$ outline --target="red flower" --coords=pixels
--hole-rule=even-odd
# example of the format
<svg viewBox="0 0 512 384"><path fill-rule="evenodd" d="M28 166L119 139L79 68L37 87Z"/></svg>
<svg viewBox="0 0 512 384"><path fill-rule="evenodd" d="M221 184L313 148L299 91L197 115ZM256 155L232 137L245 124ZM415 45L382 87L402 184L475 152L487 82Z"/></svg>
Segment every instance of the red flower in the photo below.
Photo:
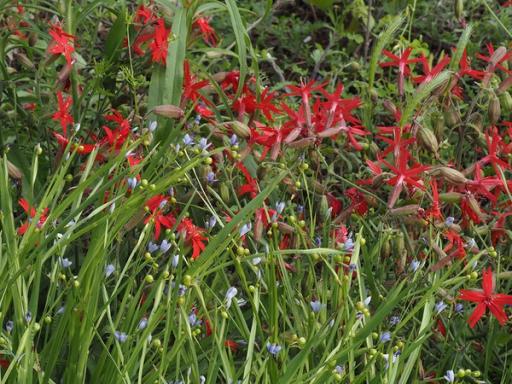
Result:
<svg viewBox="0 0 512 384"><path fill-rule="evenodd" d="M229 339L228 339L224 341L224 346L229 348L232 352L232 353L236 353L238 349L239 345L238 343L233 340Z"/></svg>
<svg viewBox="0 0 512 384"><path fill-rule="evenodd" d="M73 43L75 36L65 33L60 26L56 25L52 25L49 33L53 40L49 43L49 52L55 55L62 54L65 58L68 64L68 65L72 65L72 61L71 54L75 51Z"/></svg>
<svg viewBox="0 0 512 384"><path fill-rule="evenodd" d="M152 61L156 63L161 63L162 65L166 65L166 61L168 49L168 37L171 30L165 27L165 23L163 17L157 20L154 33L153 40L150 44L149 47L152 53Z"/></svg>
<svg viewBox="0 0 512 384"><path fill-rule="evenodd" d="M481 317L485 314L487 307L497 319L500 325L504 325L508 319L506 314L503 309L504 305L512 305L512 295L509 295L494 293L494 287L493 274L490 267L483 272L482 285L483 290L460 290L459 300L472 301L470 302L479 303L468 320L470 327L473 328Z"/></svg>
<svg viewBox="0 0 512 384"><path fill-rule="evenodd" d="M63 132L66 137L67 135L67 126L70 125L72 126L74 122L73 116L68 112L71 106L73 101L71 95L64 99L61 91L57 92L58 106L58 111L53 114L52 119L56 121L59 121Z"/></svg>
<svg viewBox="0 0 512 384"><path fill-rule="evenodd" d="M394 186L393 191L389 198L388 207L392 208L395 204L404 186L408 185L416 187L420 189L425 189L424 185L418 182L420 174L427 170L430 167L419 164L415 165L409 169L407 164L410 157L408 153L401 153L397 160L398 164L396 168L385 160L381 160L396 176L388 180L387 183Z"/></svg>
<svg viewBox="0 0 512 384"><path fill-rule="evenodd" d="M218 39L214 29L210 26L208 18L200 17L196 19L193 25L199 29L205 42L213 46L217 45L217 41Z"/></svg>
<svg viewBox="0 0 512 384"><path fill-rule="evenodd" d="M427 83L435 77L449 64L451 59L449 56L445 56L432 68L430 68L430 64L424 56L420 58L423 67L424 75L412 78L415 83Z"/></svg>
<svg viewBox="0 0 512 384"><path fill-rule="evenodd" d="M193 260L197 259L206 246L205 246L204 242L208 242L208 238L204 236L205 230L193 224L192 220L189 218L184 218L178 227L178 230L185 233L185 239L192 247L193 252L191 256Z"/></svg>
<svg viewBox="0 0 512 384"><path fill-rule="evenodd" d="M258 192L257 181L256 179L251 176L247 169L242 163L238 162L235 166L243 173L246 180L246 184L243 184L238 190L238 195L241 196L248 193L251 198L255 198Z"/></svg>
<svg viewBox="0 0 512 384"><path fill-rule="evenodd" d="M32 220L36 215L36 209L29 204L27 200L21 198L18 202L19 204L27 214L29 217L28 221L24 222L17 230L18 235L23 235L29 227ZM37 224L37 228L41 228L44 224L47 218L48 208L44 208L40 216Z"/></svg>
<svg viewBox="0 0 512 384"><path fill-rule="evenodd" d="M407 77L410 73L409 64L415 63L421 60L419 58L409 59L409 57L412 51L412 47L409 47L404 51L400 57L386 50L382 50L384 55L391 59L391 61L385 62L378 64L382 67L391 67L389 66L397 67L399 73L398 80L398 84L399 94L403 96L404 90L404 80L406 75Z"/></svg>
<svg viewBox="0 0 512 384"><path fill-rule="evenodd" d="M147 7L146 7L142 4L140 4L136 12L136 14L134 18L134 22L137 23L147 24L153 21L154 17L154 15L151 9Z"/></svg>
<svg viewBox="0 0 512 384"><path fill-rule="evenodd" d="M104 132L105 130L106 137L102 140L102 144L109 144L112 148L119 149L124 143L128 137L130 133L130 125L129 121L122 116L121 113L116 110L112 110L111 114L105 116L106 121L116 122L117 126L114 130L105 125L103 127Z"/></svg>
<svg viewBox="0 0 512 384"><path fill-rule="evenodd" d="M154 220L155 229L154 238L156 241L159 238L161 231L162 226L168 229L173 228L176 222L175 217L171 214L164 214L163 210L168 201L164 195L156 195L148 200L145 205L151 213L151 215L145 219L144 224L148 223L150 220Z"/></svg>

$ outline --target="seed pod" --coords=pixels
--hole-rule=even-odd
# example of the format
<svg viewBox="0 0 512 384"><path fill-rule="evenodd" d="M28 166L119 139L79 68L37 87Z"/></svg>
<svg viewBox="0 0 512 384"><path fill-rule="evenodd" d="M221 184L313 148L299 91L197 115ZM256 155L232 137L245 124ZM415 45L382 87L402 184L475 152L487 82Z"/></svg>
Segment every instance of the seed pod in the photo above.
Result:
<svg viewBox="0 0 512 384"><path fill-rule="evenodd" d="M383 103L384 108L390 112L391 114L396 115L397 113L397 109L395 105L390 101L388 100L384 100Z"/></svg>
<svg viewBox="0 0 512 384"><path fill-rule="evenodd" d="M323 220L328 220L331 216L331 210L329 206L327 197L324 195L322 195L320 202L320 213Z"/></svg>
<svg viewBox="0 0 512 384"><path fill-rule="evenodd" d="M512 110L512 97L509 92L505 91L499 95L499 100L501 108L501 110L507 114L509 114Z"/></svg>
<svg viewBox="0 0 512 384"><path fill-rule="evenodd" d="M381 250L381 257L384 258L388 258L391 254L391 242L389 236L387 236L382 245Z"/></svg>
<svg viewBox="0 0 512 384"><path fill-rule="evenodd" d="M454 6L455 16L457 20L461 20L463 17L463 9L464 11L463 4L463 0L455 0Z"/></svg>
<svg viewBox="0 0 512 384"><path fill-rule="evenodd" d="M510 76L501 82L497 90L497 93L501 93L506 91L507 90L512 86L512 76Z"/></svg>
<svg viewBox="0 0 512 384"><path fill-rule="evenodd" d="M415 215L417 214L420 207L419 205L415 204L410 204L412 205L408 205L396 208L389 209L389 214L392 216L400 216Z"/></svg>
<svg viewBox="0 0 512 384"><path fill-rule="evenodd" d="M289 147L294 148L305 148L313 145L315 141L315 138L313 137L309 137L297 140L296 140L288 144Z"/></svg>
<svg viewBox="0 0 512 384"><path fill-rule="evenodd" d="M501 111L500 102L497 96L493 93L490 98L488 106L488 115L491 125L495 125L498 120L500 119Z"/></svg>
<svg viewBox="0 0 512 384"><path fill-rule="evenodd" d="M446 125L450 128L452 128L460 123L461 119L459 112L453 105L451 105L445 109L444 114L444 118Z"/></svg>
<svg viewBox="0 0 512 384"><path fill-rule="evenodd" d="M473 197L475 196L469 195L471 196L467 197L467 201L470 207L478 217L482 220L486 220L487 216L481 209L479 204L477 200Z"/></svg>
<svg viewBox="0 0 512 384"><path fill-rule="evenodd" d="M184 113L184 111L179 107L174 105L166 104L167 105L163 105L155 106L152 111L157 115L164 117L174 119L183 117Z"/></svg>
<svg viewBox="0 0 512 384"><path fill-rule="evenodd" d="M15 179L19 179L18 180L22 178L22 174L19 168L12 163L8 160L7 161L7 167L9 176L10 176Z"/></svg>
<svg viewBox="0 0 512 384"><path fill-rule="evenodd" d="M245 124L241 122L237 121L231 121L233 122L224 123L229 126L237 136L241 137L246 139L250 137L250 128Z"/></svg>
<svg viewBox="0 0 512 384"><path fill-rule="evenodd" d="M221 183L220 186L220 195L224 203L229 203L230 199L230 192L229 188L226 183Z"/></svg>
<svg viewBox="0 0 512 384"><path fill-rule="evenodd" d="M23 53L16 53L15 56L16 59L20 64L29 69L34 69L35 67L34 63Z"/></svg>
<svg viewBox="0 0 512 384"><path fill-rule="evenodd" d="M431 170L430 174L434 175L441 176L448 182L455 185L464 185L467 180L465 176L459 171L452 168L447 167L443 166L439 166Z"/></svg>
<svg viewBox="0 0 512 384"><path fill-rule="evenodd" d="M433 129L434 132L438 140L442 139L444 134L445 126L444 118L442 114L438 112L433 112L431 115L431 122Z"/></svg>
<svg viewBox="0 0 512 384"><path fill-rule="evenodd" d="M420 124L417 134L417 138L419 139L419 143L426 149L436 154L437 154L439 147L439 145L436 136L433 131L428 128L421 125Z"/></svg>
<svg viewBox="0 0 512 384"><path fill-rule="evenodd" d="M439 200L443 202L449 203L453 203L457 204L461 201L462 195L461 193L455 192L448 192L444 193L440 193L439 196Z"/></svg>
<svg viewBox="0 0 512 384"><path fill-rule="evenodd" d="M281 233L286 234L293 234L295 231L294 227L286 223L282 222L278 222L278 228Z"/></svg>

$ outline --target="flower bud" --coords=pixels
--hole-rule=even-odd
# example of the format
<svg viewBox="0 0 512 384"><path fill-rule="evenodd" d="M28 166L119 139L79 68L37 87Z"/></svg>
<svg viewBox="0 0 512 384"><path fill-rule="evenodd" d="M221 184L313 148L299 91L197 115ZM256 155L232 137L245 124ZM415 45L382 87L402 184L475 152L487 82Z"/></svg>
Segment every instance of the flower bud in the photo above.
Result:
<svg viewBox="0 0 512 384"><path fill-rule="evenodd" d="M408 205L396 208L389 209L389 214L392 216L400 216L413 215L417 214L420 207L419 205L415 204L410 204L412 205Z"/></svg>
<svg viewBox="0 0 512 384"><path fill-rule="evenodd" d="M438 112L433 112L431 115L431 121L432 127L437 139L439 139L443 138L444 131L445 127L444 119L442 114Z"/></svg>
<svg viewBox="0 0 512 384"><path fill-rule="evenodd" d="M448 182L455 185L464 185L467 180L465 176L459 171L445 166L440 166L432 169L429 174L436 176L441 176Z"/></svg>
<svg viewBox="0 0 512 384"><path fill-rule="evenodd" d="M220 186L220 195L224 203L229 203L230 199L230 192L229 188L226 183L221 183Z"/></svg>

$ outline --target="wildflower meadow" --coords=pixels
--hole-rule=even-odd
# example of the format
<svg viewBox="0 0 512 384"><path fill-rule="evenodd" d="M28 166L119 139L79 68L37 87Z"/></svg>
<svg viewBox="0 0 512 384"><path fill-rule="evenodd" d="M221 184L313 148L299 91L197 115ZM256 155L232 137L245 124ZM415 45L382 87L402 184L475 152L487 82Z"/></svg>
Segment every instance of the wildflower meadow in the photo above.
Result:
<svg viewBox="0 0 512 384"><path fill-rule="evenodd" d="M301 384L512 383L512 1L500 0L303 0L0 0L0 383Z"/></svg>

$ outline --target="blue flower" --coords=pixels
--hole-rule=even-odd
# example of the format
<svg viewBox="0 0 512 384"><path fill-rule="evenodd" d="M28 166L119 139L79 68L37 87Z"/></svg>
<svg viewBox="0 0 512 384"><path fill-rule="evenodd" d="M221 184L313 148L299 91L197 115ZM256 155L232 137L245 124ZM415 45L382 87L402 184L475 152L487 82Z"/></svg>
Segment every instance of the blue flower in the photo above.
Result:
<svg viewBox="0 0 512 384"><path fill-rule="evenodd" d="M285 207L285 203L283 202L277 202L276 205L276 210L278 214L281 214L283 211Z"/></svg>
<svg viewBox="0 0 512 384"><path fill-rule="evenodd" d="M138 328L140 330L142 330L146 328L148 323L148 319L145 317L144 317L139 321Z"/></svg>
<svg viewBox="0 0 512 384"><path fill-rule="evenodd" d="M198 318L194 311L193 311L189 314L188 319L189 325L192 327L196 327L201 325L202 323L200 319L198 319Z"/></svg>
<svg viewBox="0 0 512 384"><path fill-rule="evenodd" d="M206 179L209 184L213 184L214 182L218 181L215 177L215 173L211 171L207 173L206 178Z"/></svg>
<svg viewBox="0 0 512 384"><path fill-rule="evenodd" d="M391 339L391 333L388 331L382 332L379 339L381 343L385 343L390 341Z"/></svg>
<svg viewBox="0 0 512 384"><path fill-rule="evenodd" d="M237 135L236 134L232 134L232 136L230 138L230 143L233 147L234 146L239 144Z"/></svg>
<svg viewBox="0 0 512 384"><path fill-rule="evenodd" d="M154 132L156 129L158 125L157 121L151 121L149 125L149 130L150 132Z"/></svg>
<svg viewBox="0 0 512 384"><path fill-rule="evenodd" d="M170 243L165 239L161 242L160 247L160 251L161 249L162 253L167 253L168 251L171 247L171 243Z"/></svg>
<svg viewBox="0 0 512 384"><path fill-rule="evenodd" d="M267 342L266 346L267 350L273 357L277 357L277 354L281 351L282 347L278 344L277 343L273 343Z"/></svg>
<svg viewBox="0 0 512 384"><path fill-rule="evenodd" d="M207 223L206 222L206 226L209 230L210 229L214 228L217 222L217 221L216 217L212 215L209 219Z"/></svg>
<svg viewBox="0 0 512 384"><path fill-rule="evenodd" d="M440 314L443 310L447 308L447 304L442 301L439 301L435 306L436 314Z"/></svg>
<svg viewBox="0 0 512 384"><path fill-rule="evenodd" d="M201 138L199 141L198 146L199 146L201 150L207 150L211 145L211 143L208 143L208 142L207 138Z"/></svg>
<svg viewBox="0 0 512 384"><path fill-rule="evenodd" d="M455 312L459 314L463 313L464 309L464 308L463 304L459 303L457 303L454 308Z"/></svg>
<svg viewBox="0 0 512 384"><path fill-rule="evenodd" d="M250 223L246 224L245 224L241 227L239 232L241 237L247 234L252 228L252 224Z"/></svg>
<svg viewBox="0 0 512 384"><path fill-rule="evenodd" d="M135 189L138 184L138 181L136 177L130 177L132 178L128 178L127 181L128 189L133 190Z"/></svg>
<svg viewBox="0 0 512 384"><path fill-rule="evenodd" d="M229 309L231 305L232 301L232 299L236 296L238 292L236 288L234 287L229 287L227 291L225 296L226 304L226 308Z"/></svg>
<svg viewBox="0 0 512 384"><path fill-rule="evenodd" d="M453 225L455 220L454 217L450 216L448 216L445 221L445 225L449 227Z"/></svg>
<svg viewBox="0 0 512 384"><path fill-rule="evenodd" d="M14 322L12 320L8 320L5 325L5 328L8 333L11 333L14 327Z"/></svg>
<svg viewBox="0 0 512 384"><path fill-rule="evenodd" d="M413 260L410 265L410 269L413 273L417 271L420 266L421 262L417 260Z"/></svg>
<svg viewBox="0 0 512 384"><path fill-rule="evenodd" d="M108 278L115 270L115 268L113 264L110 264L105 267L105 276Z"/></svg>
<svg viewBox="0 0 512 384"><path fill-rule="evenodd" d="M344 243L344 250L347 251L352 251L354 247L354 243L353 239L349 237Z"/></svg>
<svg viewBox="0 0 512 384"><path fill-rule="evenodd" d="M193 138L188 134L185 134L184 138L183 139L183 143L188 146L188 145L192 145L194 142Z"/></svg>
<svg viewBox="0 0 512 384"><path fill-rule="evenodd" d="M179 260L179 256L180 255L176 254L172 256L171 265L174 269L175 268L178 266Z"/></svg>
<svg viewBox="0 0 512 384"><path fill-rule="evenodd" d="M400 321L400 317L396 316L392 316L390 319L390 325L392 326L397 325Z"/></svg>
<svg viewBox="0 0 512 384"><path fill-rule="evenodd" d="M121 343L127 342L126 341L128 337L126 333L124 332L119 331L115 331L114 334L115 338Z"/></svg>
<svg viewBox="0 0 512 384"><path fill-rule="evenodd" d="M323 304L318 300L315 300L310 302L310 305L313 312L317 313L323 308Z"/></svg>
<svg viewBox="0 0 512 384"><path fill-rule="evenodd" d="M62 258L60 261L60 263L63 269L64 268L69 268L72 264L72 262L67 258Z"/></svg>
<svg viewBox="0 0 512 384"><path fill-rule="evenodd" d="M448 370L444 376L443 377L447 382L452 383L455 381L455 375L453 370Z"/></svg>
<svg viewBox="0 0 512 384"><path fill-rule="evenodd" d="M30 311L27 311L25 315L25 320L27 323L31 321L32 319L32 315Z"/></svg>
<svg viewBox="0 0 512 384"><path fill-rule="evenodd" d="M341 375L341 373L342 375L344 371L344 367L339 365L336 365L334 369L336 373Z"/></svg>
<svg viewBox="0 0 512 384"><path fill-rule="evenodd" d="M148 252L153 253L159 249L159 246L151 241L150 240L147 247L148 251Z"/></svg>

